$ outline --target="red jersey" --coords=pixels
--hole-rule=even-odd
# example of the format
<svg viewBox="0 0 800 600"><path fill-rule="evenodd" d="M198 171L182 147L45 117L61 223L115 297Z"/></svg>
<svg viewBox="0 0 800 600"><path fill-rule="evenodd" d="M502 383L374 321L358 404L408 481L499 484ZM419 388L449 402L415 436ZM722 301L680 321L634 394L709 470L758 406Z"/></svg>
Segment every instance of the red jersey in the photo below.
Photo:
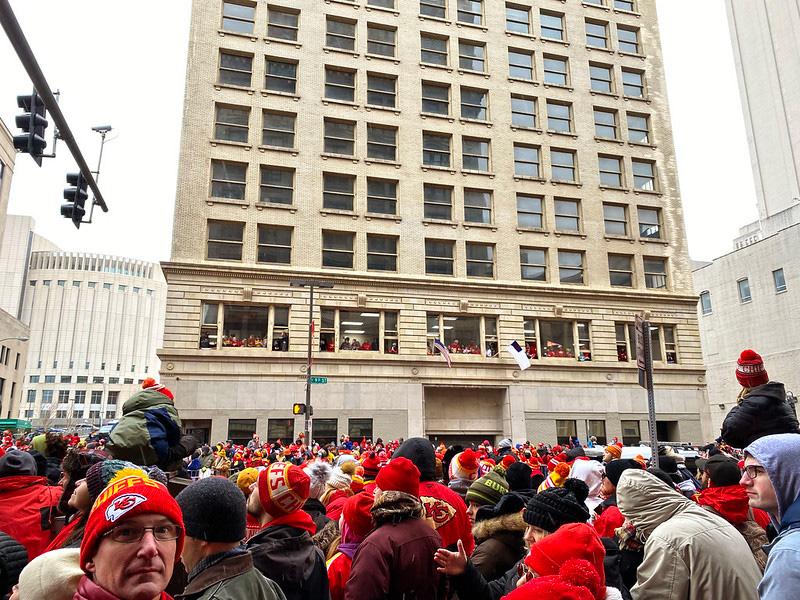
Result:
<svg viewBox="0 0 800 600"><path fill-rule="evenodd" d="M461 539L467 555L471 555L475 546L471 526L466 511L466 505L462 499L456 492L437 482L431 481L420 482L419 490L420 498L425 506L426 516L433 524L442 541L444 547L455 547L457 540Z"/></svg>

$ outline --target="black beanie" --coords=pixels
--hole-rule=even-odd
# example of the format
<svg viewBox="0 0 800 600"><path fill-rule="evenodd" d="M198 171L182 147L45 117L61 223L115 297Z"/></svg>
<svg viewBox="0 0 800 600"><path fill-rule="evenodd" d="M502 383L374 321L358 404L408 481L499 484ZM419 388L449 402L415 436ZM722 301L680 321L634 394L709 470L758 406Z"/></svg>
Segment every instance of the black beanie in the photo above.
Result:
<svg viewBox="0 0 800 600"><path fill-rule="evenodd" d="M538 527L553 534L560 526L570 523L586 523L590 517L589 511L584 502L588 496L589 491L588 487L583 481L573 478L567 478L563 487L549 488L535 495L529 500L523 513L523 519L527 524Z"/></svg>
<svg viewBox="0 0 800 600"><path fill-rule="evenodd" d="M246 536L246 498L236 484L224 478L210 477L192 483L177 495L176 500L182 511L186 535L201 540L211 542L239 542Z"/></svg>
<svg viewBox="0 0 800 600"><path fill-rule="evenodd" d="M677 462L675 458L671 456L659 456L659 467L665 472L669 474L674 474L678 472Z"/></svg>
<svg viewBox="0 0 800 600"><path fill-rule="evenodd" d="M436 480L435 469L436 458L433 446L428 438L416 437L407 439L393 453L392 457L404 457L410 460L417 468L420 472L420 482Z"/></svg>
<svg viewBox="0 0 800 600"><path fill-rule="evenodd" d="M506 481L508 482L510 491L527 490L532 489L531 478L532 470L527 464L517 461L510 465L506 470Z"/></svg>
<svg viewBox="0 0 800 600"><path fill-rule="evenodd" d="M606 465L605 472L606 478L616 487L618 484L621 476L624 471L630 469L643 469L642 465L638 462L632 459L618 459L612 461Z"/></svg>

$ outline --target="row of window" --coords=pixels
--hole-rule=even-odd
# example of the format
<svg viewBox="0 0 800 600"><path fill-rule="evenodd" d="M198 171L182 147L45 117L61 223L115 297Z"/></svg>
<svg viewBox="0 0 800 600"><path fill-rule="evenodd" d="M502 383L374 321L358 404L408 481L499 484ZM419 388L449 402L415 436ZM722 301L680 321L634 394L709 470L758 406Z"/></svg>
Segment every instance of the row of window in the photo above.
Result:
<svg viewBox="0 0 800 600"><path fill-rule="evenodd" d="M85 283L87 288L92 289L97 288L97 282L92 281L84 282L73 280L72 283L72 287L77 288ZM128 285L118 284L116 287L119 292L126 292L129 286ZM137 295L142 292L142 288L135 286L130 286L133 294ZM102 283L102 289L111 290L115 285L111 283ZM40 280L43 287L51 287L52 280ZM65 280L56 280L56 285L59 287L66 287L67 281ZM153 289L146 289L145 292L147 296L153 296ZM30 280L29 285L34 288L37 284L37 280Z"/></svg>
<svg viewBox="0 0 800 600"><path fill-rule="evenodd" d="M0 364L7 366L9 365L9 361L12 353L12 348L8 347L4 345L0 345ZM17 370L19 367L20 357L20 353L17 351L16 356L14 363L14 370Z"/></svg>
<svg viewBox="0 0 800 600"><path fill-rule="evenodd" d="M29 383L36 384L42 381L46 384L52 383L56 383L56 375L44 375L43 381L38 375L29 375ZM73 377L70 375L62 375L58 377L58 383L73 383ZM76 384L85 384L89 383L89 376L76 376L74 379ZM102 376L92 376L91 384L105 384L105 377ZM120 378L118 377L108 377L108 384L120 384ZM123 378L122 383L126 385L130 385L134 384L134 378ZM138 384L142 383L144 379L139 379Z"/></svg>
<svg viewBox="0 0 800 600"><path fill-rule="evenodd" d="M742 304L752 302L752 294L748 277L737 280L737 289L739 300ZM786 292L787 286L783 268L772 270L772 276L775 293L781 293ZM701 311L704 316L713 312L711 300L711 293L708 291L702 291L699 300L700 301Z"/></svg>
<svg viewBox="0 0 800 600"><path fill-rule="evenodd" d="M269 418L267 424L267 441L282 440L285 444L295 439L295 418ZM229 419L227 440L235 444L240 444L244 445L252 439L252 435L256 432L256 419ZM338 418L314 418L313 425L313 439L322 445L336 442L338 438ZM373 418L348 418L347 423L347 433L352 440L373 439ZM207 426L204 433L210 433L211 421L206 421Z"/></svg>
<svg viewBox="0 0 800 600"><path fill-rule="evenodd" d="M76 361L72 360L68 360L68 368L72 369L76 368ZM45 375L45 383L53 383L55 380L50 381L49 378L55 378L55 375ZM103 377L93 377L93 383L103 383ZM52 368L57 369L59 365L59 360L54 360L52 364ZM78 376L78 383L85 383L88 381L81 381L87 378L86 376ZM91 362L87 360L84 364L84 369L90 369ZM43 365L43 361L39 359L36 369L42 369ZM119 383L118 378L110 378L108 383ZM100 365L100 370L106 370L106 363L104 360ZM121 371L122 363L116 363L116 371ZM136 370L136 365L132 363L130 370L133 374ZM146 365L143 372L148 373L150 367ZM39 380L39 375L35 375L31 378L35 377L37 383ZM138 380L140 384L143 380ZM111 381L112 379L117 381Z"/></svg>
<svg viewBox="0 0 800 600"><path fill-rule="evenodd" d="M56 252L32 252L30 270L45 269L61 269L91 271L120 274L148 278L153 278L153 265L149 263L142 263L126 259L104 256L97 256Z"/></svg>
<svg viewBox="0 0 800 600"><path fill-rule="evenodd" d="M53 407L54 390L42 390L41 399L38 415L60 418L79 418L83 417L98 418L101 412L103 403L103 391L91 391L90 404L88 414L85 408L86 398L86 391L80 390L73 391L67 390L58 390L57 405ZM114 418L119 397L119 391L109 391L106 398L105 406L107 410L106 418ZM37 396L37 390L27 390L27 407L25 413L26 418L34 417L34 407ZM97 413L94 417L91 413ZM72 404L69 403L72 397Z"/></svg>

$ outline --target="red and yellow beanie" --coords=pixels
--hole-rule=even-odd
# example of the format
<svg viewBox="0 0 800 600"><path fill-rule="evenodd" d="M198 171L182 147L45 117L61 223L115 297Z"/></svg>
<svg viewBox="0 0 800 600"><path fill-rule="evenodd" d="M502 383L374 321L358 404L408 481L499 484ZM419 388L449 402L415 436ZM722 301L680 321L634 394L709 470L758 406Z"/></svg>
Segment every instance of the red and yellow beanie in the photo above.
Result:
<svg viewBox="0 0 800 600"><path fill-rule="evenodd" d="M181 557L185 534L181 509L164 485L142 474L126 474L121 472L122 477L117 477L102 491L92 507L86 526L80 549L80 566L86 572L86 563L93 559L103 535L128 518L141 514L150 513L162 515L180 527L180 533L176 543L176 563Z"/></svg>
<svg viewBox="0 0 800 600"><path fill-rule="evenodd" d="M745 349L741 354L737 361L736 378L741 385L746 388L753 388L765 384L770 381L761 356L751 349Z"/></svg>
<svg viewBox="0 0 800 600"><path fill-rule="evenodd" d="M270 465L259 473L258 480L259 495L261 504L266 513L274 517L279 517L299 510L308 498L310 491L310 478L301 468L290 463L282 462L277 462Z"/></svg>

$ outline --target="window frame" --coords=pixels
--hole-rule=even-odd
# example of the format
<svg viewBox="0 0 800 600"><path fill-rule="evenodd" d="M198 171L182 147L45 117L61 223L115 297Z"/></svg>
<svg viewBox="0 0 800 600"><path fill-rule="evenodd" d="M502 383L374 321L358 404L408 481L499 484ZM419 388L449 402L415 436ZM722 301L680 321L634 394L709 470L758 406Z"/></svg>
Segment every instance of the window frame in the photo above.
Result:
<svg viewBox="0 0 800 600"><path fill-rule="evenodd" d="M628 209L627 205L614 203L602 202L604 226L604 235L614 237L620 237L629 238L628 217ZM622 223L623 233L609 232L608 223L617 224ZM606 210L607 208L614 209L622 209L622 214L620 219L618 215L609 215Z"/></svg>
<svg viewBox="0 0 800 600"><path fill-rule="evenodd" d="M698 300L700 305L701 313L704 316L713 313L713 307L711 299L711 294L709 290L705 290L700 292Z"/></svg>
<svg viewBox="0 0 800 600"><path fill-rule="evenodd" d="M266 264L291 265L292 259L292 252L294 233L294 228L290 226L285 226L262 223L257 224L256 251L256 262L260 264ZM268 243L266 240L262 242L262 233L269 230L281 231L285 233L288 232L289 238L288 244ZM262 247L266 251L271 248L288 250L288 255L287 260L261 260L261 253Z"/></svg>
<svg viewBox="0 0 800 600"><path fill-rule="evenodd" d="M331 15L326 15L325 42L324 47L336 51L355 52L357 40L357 20L349 19ZM330 32L329 24L333 22L352 27L352 36L348 33ZM343 45L330 44L331 39L338 40L347 40L350 42Z"/></svg>
<svg viewBox="0 0 800 600"><path fill-rule="evenodd" d="M580 362L589 362L593 360L593 329L591 321L587 319L554 318L533 316L524 316L523 323L526 355L532 360L554 360L561 361L566 360ZM553 346L561 346L563 351L560 357L557 350L552 350L553 354L549 354L548 345L542 336L542 325L552 323L569 326L571 337L571 356L568 348L556 342ZM585 330L585 336L580 332Z"/></svg>
<svg viewBox="0 0 800 600"><path fill-rule="evenodd" d="M422 163L424 167L430 167L452 170L452 155L453 151L452 142L452 133L447 133L423 130L422 133L423 138L422 143ZM447 140L448 144L447 151L436 148L426 147L426 143L433 139ZM428 160L433 154L442 157L446 156L447 160L445 164L437 162L432 162Z"/></svg>
<svg viewBox="0 0 800 600"><path fill-rule="evenodd" d="M551 182L562 183L579 183L578 176L578 162L577 150L564 148L556 148L550 147L549 152L550 156L551 178ZM565 179L556 175L556 169L563 170L570 170L572 175L570 179ZM569 164L556 162L556 155L568 156L572 157Z"/></svg>
<svg viewBox="0 0 800 600"><path fill-rule="evenodd" d="M266 38L291 42L298 42L299 22L300 10L288 7L269 4L267 6L267 31ZM273 23L271 19L274 13L285 15L294 15L295 19L294 25L281 23ZM283 37L280 35L273 35L274 31L273 28L279 30L286 30L295 34L290 37Z"/></svg>
<svg viewBox="0 0 800 600"><path fill-rule="evenodd" d="M631 167L633 178L633 190L640 192L652 192L659 193L660 189L658 178L658 171L656 161L636 158L631 158ZM638 165L649 167L649 174L637 173L636 169Z"/></svg>
<svg viewBox="0 0 800 600"><path fill-rule="evenodd" d="M341 156L346 156L351 158L355 156L356 140L356 134L357 122L353 121L328 117L323 117L323 129L324 153ZM350 126L352 133L352 138L341 137L332 134L328 132L328 125L337 125ZM342 143L350 144L351 152L347 153L337 152L329 148L329 139L335 144Z"/></svg>
<svg viewBox="0 0 800 600"><path fill-rule="evenodd" d="M505 31L508 32L523 35L531 35L532 33L531 7L517 4L510 2L505 2ZM516 19L509 19L509 9L517 11L526 14L526 20L524 21L525 29L526 30L522 31L508 27L509 22L522 24L524 22Z"/></svg>
<svg viewBox="0 0 800 600"><path fill-rule="evenodd" d="M626 114L626 124L628 131L628 142L633 144L652 145L652 138L651 140L652 133L650 115L642 113L627 111ZM644 120L644 129L637 126L632 126L631 122L631 118ZM631 134L635 132L644 132L643 139L633 139Z"/></svg>
<svg viewBox="0 0 800 600"><path fill-rule="evenodd" d="M496 246L494 243L473 241L465 241L465 269L466 277L471 278L494 279L496 271L495 265L496 259ZM470 249L482 248L488 250L488 258L480 258L470 257ZM488 266L491 274L475 274L475 268L478 267L486 268Z"/></svg>
<svg viewBox="0 0 800 600"><path fill-rule="evenodd" d="M641 56L641 29L638 27L624 25L617 23L617 47L620 52L634 55ZM619 32L633 33L635 41L623 40ZM631 46L633 50L629 49Z"/></svg>
<svg viewBox="0 0 800 600"><path fill-rule="evenodd" d="M367 55L391 58L396 58L397 54L397 27L377 23L367 22ZM371 35L378 31L391 33L391 40L385 39L374 39ZM390 52L383 52L377 50L384 47L390 49Z"/></svg>
<svg viewBox="0 0 800 600"><path fill-rule="evenodd" d="M479 5L479 12L475 12L474 9L467 10L461 7L461 0L457 0L457 9L456 22L474 26L484 26L484 5L483 0L463 0L466 2L471 3L475 3ZM461 19L462 13L473 17L473 20ZM477 17L477 21L474 20L475 15Z"/></svg>
<svg viewBox="0 0 800 600"><path fill-rule="evenodd" d="M294 168L275 165L261 164L260 169L259 194L259 204L275 204L283 206L292 206L294 203L294 185L296 172ZM270 172L281 173L282 175L289 174L290 182L290 187L273 182L265 182L265 174ZM289 190L289 202L286 202L272 198L265 199L266 190Z"/></svg>
<svg viewBox="0 0 800 600"><path fill-rule="evenodd" d="M323 210L330 210L350 212L355 212L355 205L357 178L354 174L325 171L323 174L323 200L322 204ZM346 182L350 184L350 191L339 189L335 186L329 187L335 180L336 178L341 182ZM349 208L341 208L348 205L349 203ZM341 205L336 205L338 200Z"/></svg>
<svg viewBox="0 0 800 600"><path fill-rule="evenodd" d="M545 202L544 195L540 195L523 192L517 192L515 196L516 197L517 211L517 227L523 229L544 230L546 225L545 218ZM539 210L538 212L531 210L520 210L520 197L528 199L534 199L539 201ZM521 224L520 219L520 214L527 215L538 215L539 219L540 225L531 227Z"/></svg>
<svg viewBox="0 0 800 600"><path fill-rule="evenodd" d="M367 153L366 158L371 161L376 161L374 160L396 163L398 156L398 138L399 130L397 126L374 123L367 123ZM375 138L371 138L371 134L376 134L378 131L389 132L393 133L393 143ZM384 156L373 154L377 150L386 151Z"/></svg>
<svg viewBox="0 0 800 600"><path fill-rule="evenodd" d="M621 73L623 89L623 96L627 98L645 100L647 99L647 88L645 76L645 72L642 70L625 67L621 67ZM626 81L626 74L634 74L639 76L639 83L633 83L629 81ZM639 94L630 94L629 90L639 90Z"/></svg>
<svg viewBox="0 0 800 600"><path fill-rule="evenodd" d="M249 137L249 124L251 111L250 107L233 105L219 102L215 102L214 141L240 143L247 144ZM232 121L228 122L222 121L220 115L221 111L229 111L241 113L244 117L244 124ZM220 136L220 128L228 128L233 131L241 133L243 131L243 139L235 139L235 136L231 137Z"/></svg>
<svg viewBox="0 0 800 600"><path fill-rule="evenodd" d="M592 93L597 93L609 95L616 95L615 81L614 76L614 69L612 65L590 62L589 63L589 69L590 89ZM601 79L595 76L595 70L602 70L606 72L608 76L608 79ZM595 85L596 82L603 82L603 89L598 89ZM606 85L608 89L605 89Z"/></svg>
<svg viewBox="0 0 800 600"><path fill-rule="evenodd" d="M574 134L573 113L573 106L571 102L547 99L546 102L547 132ZM566 109L566 118L562 115L555 115L551 114L551 107L555 108ZM554 121L558 126L566 122L566 129L553 126Z"/></svg>
<svg viewBox="0 0 800 600"><path fill-rule="evenodd" d="M599 107L595 106L593 109L593 115L595 134L595 138L614 141L620 141L619 134L619 129L618 110L604 107ZM610 115L612 122L611 124L600 122L598 122L598 114L603 115ZM613 133L613 137L601 134L601 130L611 129Z"/></svg>
<svg viewBox="0 0 800 600"><path fill-rule="evenodd" d="M544 10L540 9L539 14L540 38L544 40L548 40L560 42L566 42L566 18L565 14L549 10ZM547 17L558 21L558 26L544 25L544 21L543 17ZM558 32L558 36L545 35L545 31L550 32Z"/></svg>
<svg viewBox="0 0 800 600"><path fill-rule="evenodd" d="M487 65L487 43L473 40L458 38L458 65L459 71L463 71L477 73L486 73ZM466 54L462 51L464 46L468 46L477 49L481 49L479 58L470 54ZM473 61L477 61L480 65L480 69L476 69L471 66L464 66L465 61L469 61L472 66Z"/></svg>
<svg viewBox="0 0 800 600"><path fill-rule="evenodd" d="M285 112L267 109L262 109L262 130L261 145L269 147L274 147L295 149L296 126L297 114L295 113ZM281 129L274 125L269 125L268 117L272 116L291 118L292 126L291 130L287 129ZM267 132L275 132L278 136L282 135L291 136L291 145L272 144L268 143Z"/></svg>
<svg viewBox="0 0 800 600"><path fill-rule="evenodd" d="M607 256L608 260L609 283L611 287L616 287L631 288L635 287L634 268L633 263L634 255L614 253L609 252ZM612 259L623 259L627 261L626 268L624 268L619 264L612 265ZM628 283L615 283L615 275L627 277Z"/></svg>
<svg viewBox="0 0 800 600"><path fill-rule="evenodd" d="M366 181L367 185L367 192L366 196L367 200L367 214L393 215L397 216L398 190L399 181L380 177L374 177L368 176ZM370 191L370 184L378 182L387 183L394 187L394 196L384 196ZM392 212L370 210L371 201L391 202L394 208Z"/></svg>
<svg viewBox="0 0 800 600"><path fill-rule="evenodd" d="M643 271L646 289L654 289L669 290L670 286L668 265L667 257L642 256ZM658 263L663 267L663 271L656 271L651 267ZM651 285L651 282L657 282L656 278L663 278L663 285Z"/></svg>
<svg viewBox="0 0 800 600"><path fill-rule="evenodd" d="M450 186L428 183L427 182L423 184L423 207L424 219L429 220L435 220L452 221L453 213L453 196L454 188ZM434 201L430 199L427 193L428 190L434 188L444 190L447 192L449 202L445 203L445 202ZM445 219L429 215L428 210L429 207L440 207L447 206L450 215Z"/></svg>
<svg viewBox="0 0 800 600"><path fill-rule="evenodd" d="M637 206L637 216L639 228L639 239L645 239L662 240L664 239L663 235L662 212L659 207ZM658 222L656 223L642 220L642 211L652 211L655 215ZM646 229L651 229L655 226L657 229L658 235L656 236L643 234L643 224L648 228Z"/></svg>
<svg viewBox="0 0 800 600"><path fill-rule="evenodd" d="M598 154L598 178L600 187L618 188L625 188L623 159L621 156L602 154ZM613 170L613 171L603 167L603 161L608 161L610 160L616 161L617 170ZM610 174L616 175L617 179L616 183L611 183L607 181L604 181L604 177Z"/></svg>
<svg viewBox="0 0 800 600"><path fill-rule="evenodd" d="M442 239L436 238L425 238L424 242L425 246L425 271L426 275L449 277L455 276L455 240ZM442 247L449 248L449 256L445 253L441 255L436 255L430 252L432 247L428 244L443 244ZM449 273L438 272L429 268L430 261L435 261L440 264L449 265Z"/></svg>
<svg viewBox="0 0 800 600"><path fill-rule="evenodd" d="M228 160L211 159L211 174L209 192L209 199L214 199L242 201L246 201L246 190L248 163ZM245 169L241 179L224 179L214 174L217 166L221 167L227 172L228 168L234 166ZM215 186L221 186L225 189L234 190L241 190L234 195L215 195ZM226 178L231 174L226 173Z"/></svg>
<svg viewBox="0 0 800 600"><path fill-rule="evenodd" d="M610 39L610 24L606 21L601 21L593 19L585 19L585 25L586 47L607 50L611 50ZM590 26L602 27L602 35L595 33L590 33ZM602 45L591 43L595 40L602 40Z"/></svg>
<svg viewBox="0 0 800 600"><path fill-rule="evenodd" d="M355 103L356 97L357 73L356 69L345 68L329 65L324 65L324 90L323 99L326 101ZM330 78L335 74L340 74L349 78L351 82L340 81ZM334 94L343 93L345 97L340 97Z"/></svg>
<svg viewBox="0 0 800 600"><path fill-rule="evenodd" d="M522 94L511 93L511 121L512 127L515 127L527 129L538 129L538 99L534 96L529 96ZM515 99L533 104L532 105L532 111L529 113L520 111L515 109L514 104ZM532 121L531 125L515 123L515 115L525 115L530 117Z"/></svg>
<svg viewBox="0 0 800 600"><path fill-rule="evenodd" d="M240 221L232 221L216 219L206 219L206 254L205 258L208 260L215 260L235 262L242 262L243 258L245 223ZM236 225L241 226L241 236L239 240L226 239L222 237L216 238L212 238L212 232L211 225ZM238 246L239 252L239 258L224 258L212 256L209 250L211 244L222 244L226 246L233 247Z"/></svg>
<svg viewBox="0 0 800 600"><path fill-rule="evenodd" d="M788 288L787 287L784 270L782 267L777 269L772 270L772 276L776 294L778 294L786 292Z"/></svg>
<svg viewBox="0 0 800 600"><path fill-rule="evenodd" d="M541 167L542 157L541 146L530 144L526 144L514 142L513 144L514 156L514 177L520 178L518 177L537 179L542 179L542 165ZM535 154L535 160L521 160L517 152L518 149L527 149L533 151ZM525 173L521 173L518 169L518 165L535 165L535 175L530 175Z"/></svg>
<svg viewBox="0 0 800 600"><path fill-rule="evenodd" d="M467 86L460 86L460 107L461 119L466 119L484 122L490 121L489 96L489 90ZM483 94L480 103L469 102L465 101L465 96L471 94ZM465 106L468 112L473 109L478 116L465 115Z"/></svg>
<svg viewBox="0 0 800 600"><path fill-rule="evenodd" d="M586 268L584 251L576 250L558 249L557 253L559 273L559 283L563 285L586 285L586 278L585 274ZM567 254L580 256L580 265L573 265L562 263L562 255L566 256ZM578 271L580 276L580 281L565 281L565 279L570 279L564 275L563 271Z"/></svg>
<svg viewBox="0 0 800 600"><path fill-rule="evenodd" d="M749 283L749 277L745 277L737 279L737 287L738 297L741 304L744 304L752 302L752 292ZM746 296L745 293L745 286L746 288Z"/></svg>
<svg viewBox="0 0 800 600"><path fill-rule="evenodd" d="M451 357L470 355L483 357L483 359L499 357L497 315L481 315L465 313L440 313L429 311L426 315L426 343L428 356L438 355L439 351L433 345L433 338L439 339L447 348ZM450 322L456 321L460 318L477 320L478 330L477 340L471 340L477 347L477 352L469 351L469 343L462 347L459 342L459 350L451 346L459 339L454 337L451 342L446 332L454 327L444 324ZM437 323L433 327L436 331L429 331L431 322Z"/></svg>
<svg viewBox="0 0 800 600"><path fill-rule="evenodd" d="M256 18L256 5L249 2L241 1L223 0L222 5L222 9L220 25L220 30L231 33L243 35L254 35L254 31ZM238 6L252 10L252 19L234 15L226 15L225 10L228 5ZM239 23L249 23L251 26L248 31L245 31L233 28L226 28L225 24L226 19Z"/></svg>
<svg viewBox="0 0 800 600"><path fill-rule="evenodd" d="M491 172L492 165L491 158L491 138L482 138L470 136L462 136L461 142L462 150L462 171L482 172L485 173ZM475 161L475 165L467 166L467 160ZM478 144L480 147L474 148L473 144ZM483 150L485 144L485 154L479 152ZM466 149L469 144L470 150Z"/></svg>
<svg viewBox="0 0 800 600"><path fill-rule="evenodd" d="M399 240L399 236L395 235L391 235L367 233L367 271L394 272L398 272ZM394 244L394 252L373 250L370 249L370 241L379 240L391 240ZM370 257L388 257L393 260L394 268L382 268L370 267Z"/></svg>
<svg viewBox="0 0 800 600"><path fill-rule="evenodd" d="M444 116L450 116L451 85L443 83L423 80L421 82L421 113L426 114ZM430 89L426 90L426 88L437 88L446 92L446 100L428 95L426 97L426 93L430 94ZM444 103L446 109L445 112L441 112L426 110L426 102L436 104L440 104Z"/></svg>
<svg viewBox="0 0 800 600"><path fill-rule="evenodd" d="M535 73L535 62L534 51L520 48L509 47L507 50L508 70L508 79L532 82L536 82ZM516 57L524 57L526 61L526 65L516 61Z"/></svg>
<svg viewBox="0 0 800 600"><path fill-rule="evenodd" d="M543 71L544 75L543 80L543 85L547 86L566 87L570 87L570 80L569 57L547 54L543 55ZM548 61L552 62L556 61L557 62L563 63L564 71L556 71L551 68L548 68ZM563 81L548 81L548 75L556 74L563 78Z"/></svg>
<svg viewBox="0 0 800 600"><path fill-rule="evenodd" d="M449 67L449 37L425 32L420 32L420 63L427 65L431 65L443 67ZM443 50L438 48L426 47L424 42L435 40L443 43ZM428 57L439 57L437 61L426 60L426 53L428 53ZM443 62L441 60L443 56Z"/></svg>
<svg viewBox="0 0 800 600"><path fill-rule="evenodd" d="M474 188L463 188L464 215L464 224L472 224L493 225L493 190ZM485 206L481 203L475 203L471 200L476 194L487 195L489 200ZM482 218L478 220L472 219L468 217L469 211L481 213ZM468 204L468 196L470 200Z"/></svg>
<svg viewBox="0 0 800 600"><path fill-rule="evenodd" d="M397 109L397 85L398 79L396 75L372 72L367 71L367 97L366 104L369 106ZM392 90L388 91L384 89L380 89L375 87L376 80L392 81ZM390 104L371 101L377 96L391 98Z"/></svg>
<svg viewBox="0 0 800 600"><path fill-rule="evenodd" d="M561 197L554 197L554 224L556 233L582 233L582 204L581 199ZM575 228L569 228L559 227L559 219L565 219L574 220L575 224ZM574 213L570 212L565 212L559 208L569 204L573 205L575 209Z"/></svg>
<svg viewBox="0 0 800 600"><path fill-rule="evenodd" d="M264 90L270 93L275 93L293 96L297 96L297 86L299 61L282 57L267 56L265 60ZM270 64L294 65L294 76L281 75L270 73ZM292 82L290 86L292 90L280 89L269 85L270 79L285 82Z"/></svg>
<svg viewBox="0 0 800 600"><path fill-rule="evenodd" d="M548 249L540 247L520 246L519 250L520 264L520 279L524 281L538 281L546 283L548 280ZM523 253L534 252L541 253L541 263L530 262L530 255ZM526 269L541 269L541 277L526 277ZM523 260L524 255L528 260Z"/></svg>
<svg viewBox="0 0 800 600"><path fill-rule="evenodd" d="M323 268L346 269L353 270L355 261L355 243L356 233L347 231L332 230L322 229L322 258L321 265ZM349 238L350 242L350 250L332 247L326 247L326 235L342 236L342 239ZM326 264L326 253L335 253L338 255L349 256L349 266L344 266L333 264Z"/></svg>

